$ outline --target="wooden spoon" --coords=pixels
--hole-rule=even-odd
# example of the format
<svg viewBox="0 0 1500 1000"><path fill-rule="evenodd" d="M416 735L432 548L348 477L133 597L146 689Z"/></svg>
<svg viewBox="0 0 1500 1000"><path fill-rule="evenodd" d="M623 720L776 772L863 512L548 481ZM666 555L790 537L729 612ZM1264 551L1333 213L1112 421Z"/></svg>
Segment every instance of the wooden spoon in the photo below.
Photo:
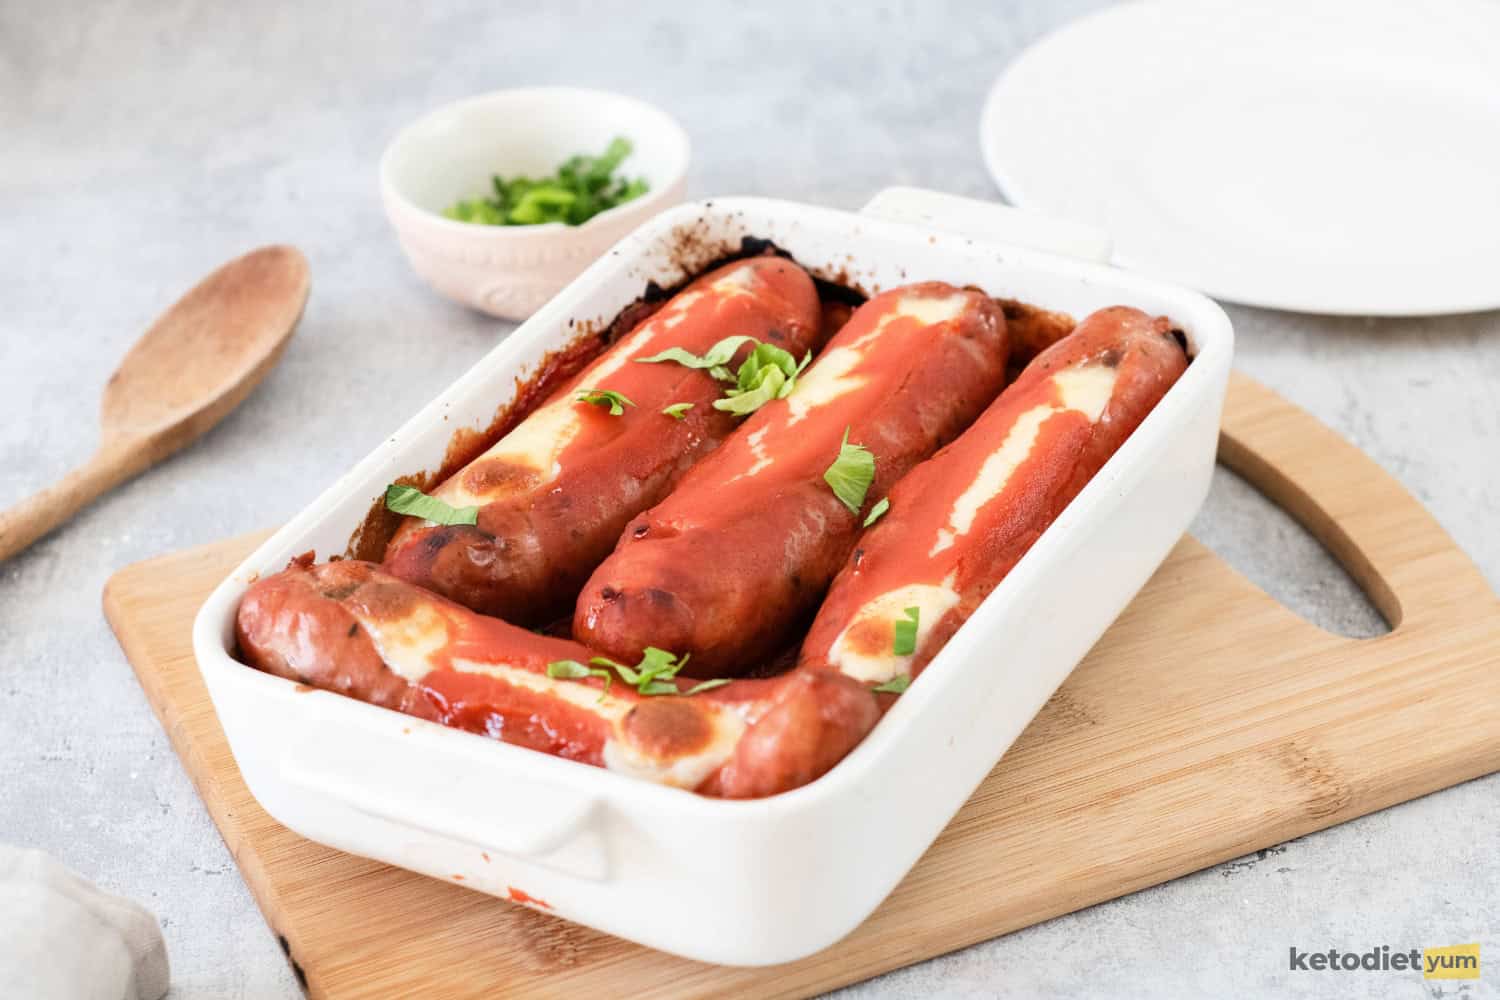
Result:
<svg viewBox="0 0 1500 1000"><path fill-rule="evenodd" d="M14 555L69 518L88 502L196 440L236 407L275 365L298 321L309 293L309 268L303 253L290 246L263 247L225 264L177 301L131 348L104 388L101 409L101 441L95 454L82 467L0 515L0 562Z"/></svg>

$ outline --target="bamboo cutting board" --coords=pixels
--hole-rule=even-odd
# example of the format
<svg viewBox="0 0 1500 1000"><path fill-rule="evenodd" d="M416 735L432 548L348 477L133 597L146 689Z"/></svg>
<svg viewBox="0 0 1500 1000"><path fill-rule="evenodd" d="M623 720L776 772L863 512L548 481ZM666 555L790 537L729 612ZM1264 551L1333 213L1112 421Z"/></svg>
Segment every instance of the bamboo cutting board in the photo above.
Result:
<svg viewBox="0 0 1500 1000"><path fill-rule="evenodd" d="M237 770L190 653L190 624L200 602L262 536L235 539L133 565L112 577L103 595L106 615L272 928L314 996L801 996L850 983L1187 873L1500 768L1500 718L1475 707L1500 705L1500 603L1472 564L1418 503L1370 460L1309 416L1248 379L1236 375L1227 405L1219 457L1307 526L1353 574L1394 628L1390 635L1357 641L1323 632L1280 606L1191 538L1185 538L899 887L867 922L836 946L797 963L759 970L716 967L667 956L479 893L321 847L280 826L254 802Z"/></svg>

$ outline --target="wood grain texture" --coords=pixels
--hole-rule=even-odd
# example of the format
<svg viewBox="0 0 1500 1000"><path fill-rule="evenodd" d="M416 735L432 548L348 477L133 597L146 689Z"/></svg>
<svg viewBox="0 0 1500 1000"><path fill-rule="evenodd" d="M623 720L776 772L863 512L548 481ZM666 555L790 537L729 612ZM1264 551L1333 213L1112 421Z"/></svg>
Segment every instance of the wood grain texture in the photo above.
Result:
<svg viewBox="0 0 1500 1000"><path fill-rule="evenodd" d="M0 513L0 561L8 559L71 518L86 504L197 440L244 400L275 366L297 324L311 289L308 263L300 251L291 246L269 246L247 253L218 268L164 312L131 348L104 387L100 407L101 441L92 458L57 482Z"/></svg>
<svg viewBox="0 0 1500 1000"><path fill-rule="evenodd" d="M1482 707L1500 704L1500 601L1435 521L1392 478L1315 420L1248 379L1236 375L1226 409L1220 457L1308 526L1356 576L1394 627L1389 635L1359 641L1325 633L1283 608L1191 538L1185 538L904 881L867 922L835 947L797 963L766 969L729 969L673 958L487 896L312 844L280 826L254 802L238 773L190 653L190 620L207 592L261 539L240 538L137 564L118 573L105 589L105 613L268 920L317 997L420 996L801 996L846 984L1145 887L1500 769L1500 719Z"/></svg>

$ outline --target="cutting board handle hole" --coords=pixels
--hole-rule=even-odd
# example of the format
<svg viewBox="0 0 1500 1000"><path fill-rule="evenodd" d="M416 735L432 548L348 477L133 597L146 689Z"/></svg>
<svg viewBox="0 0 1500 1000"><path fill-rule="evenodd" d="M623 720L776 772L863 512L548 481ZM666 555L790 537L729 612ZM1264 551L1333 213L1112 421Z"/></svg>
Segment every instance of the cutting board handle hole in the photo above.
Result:
<svg viewBox="0 0 1500 1000"><path fill-rule="evenodd" d="M1189 531L1233 568L1299 617L1329 632L1353 638L1371 638L1389 633L1393 626L1375 596L1365 590L1353 574L1359 569L1345 565L1336 557L1332 547L1249 480L1221 463L1216 467L1209 496Z"/></svg>

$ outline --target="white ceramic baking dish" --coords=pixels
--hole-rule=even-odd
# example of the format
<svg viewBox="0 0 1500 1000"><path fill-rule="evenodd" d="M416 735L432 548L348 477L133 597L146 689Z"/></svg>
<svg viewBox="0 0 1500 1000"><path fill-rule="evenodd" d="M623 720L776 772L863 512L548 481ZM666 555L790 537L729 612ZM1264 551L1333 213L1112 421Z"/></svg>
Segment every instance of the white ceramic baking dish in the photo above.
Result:
<svg viewBox="0 0 1500 1000"><path fill-rule="evenodd" d="M212 594L194 623L196 657L241 772L257 800L277 819L309 839L500 896L544 901L550 912L652 947L708 962L757 965L794 960L832 944L859 924L900 880L1180 537L1208 490L1232 349L1231 323L1208 298L1111 268L1006 242L1011 232L1050 248L1100 255L1108 244L1087 230L1051 227L1004 208L893 188L860 215L781 201L732 198L682 206L651 221L620 243L260 548ZM232 658L234 612L249 581L281 569L292 555L314 548L320 559L341 552L373 502L396 476L437 466L456 427L483 427L545 354L575 337L578 323L605 322L642 294L648 280L672 286L747 235L772 240L817 274L873 290L937 278L1081 315L1119 302L1171 317L1187 332L1195 358L1184 376L860 746L826 776L801 789L758 801L722 801L656 785L439 726L249 669Z"/></svg>

